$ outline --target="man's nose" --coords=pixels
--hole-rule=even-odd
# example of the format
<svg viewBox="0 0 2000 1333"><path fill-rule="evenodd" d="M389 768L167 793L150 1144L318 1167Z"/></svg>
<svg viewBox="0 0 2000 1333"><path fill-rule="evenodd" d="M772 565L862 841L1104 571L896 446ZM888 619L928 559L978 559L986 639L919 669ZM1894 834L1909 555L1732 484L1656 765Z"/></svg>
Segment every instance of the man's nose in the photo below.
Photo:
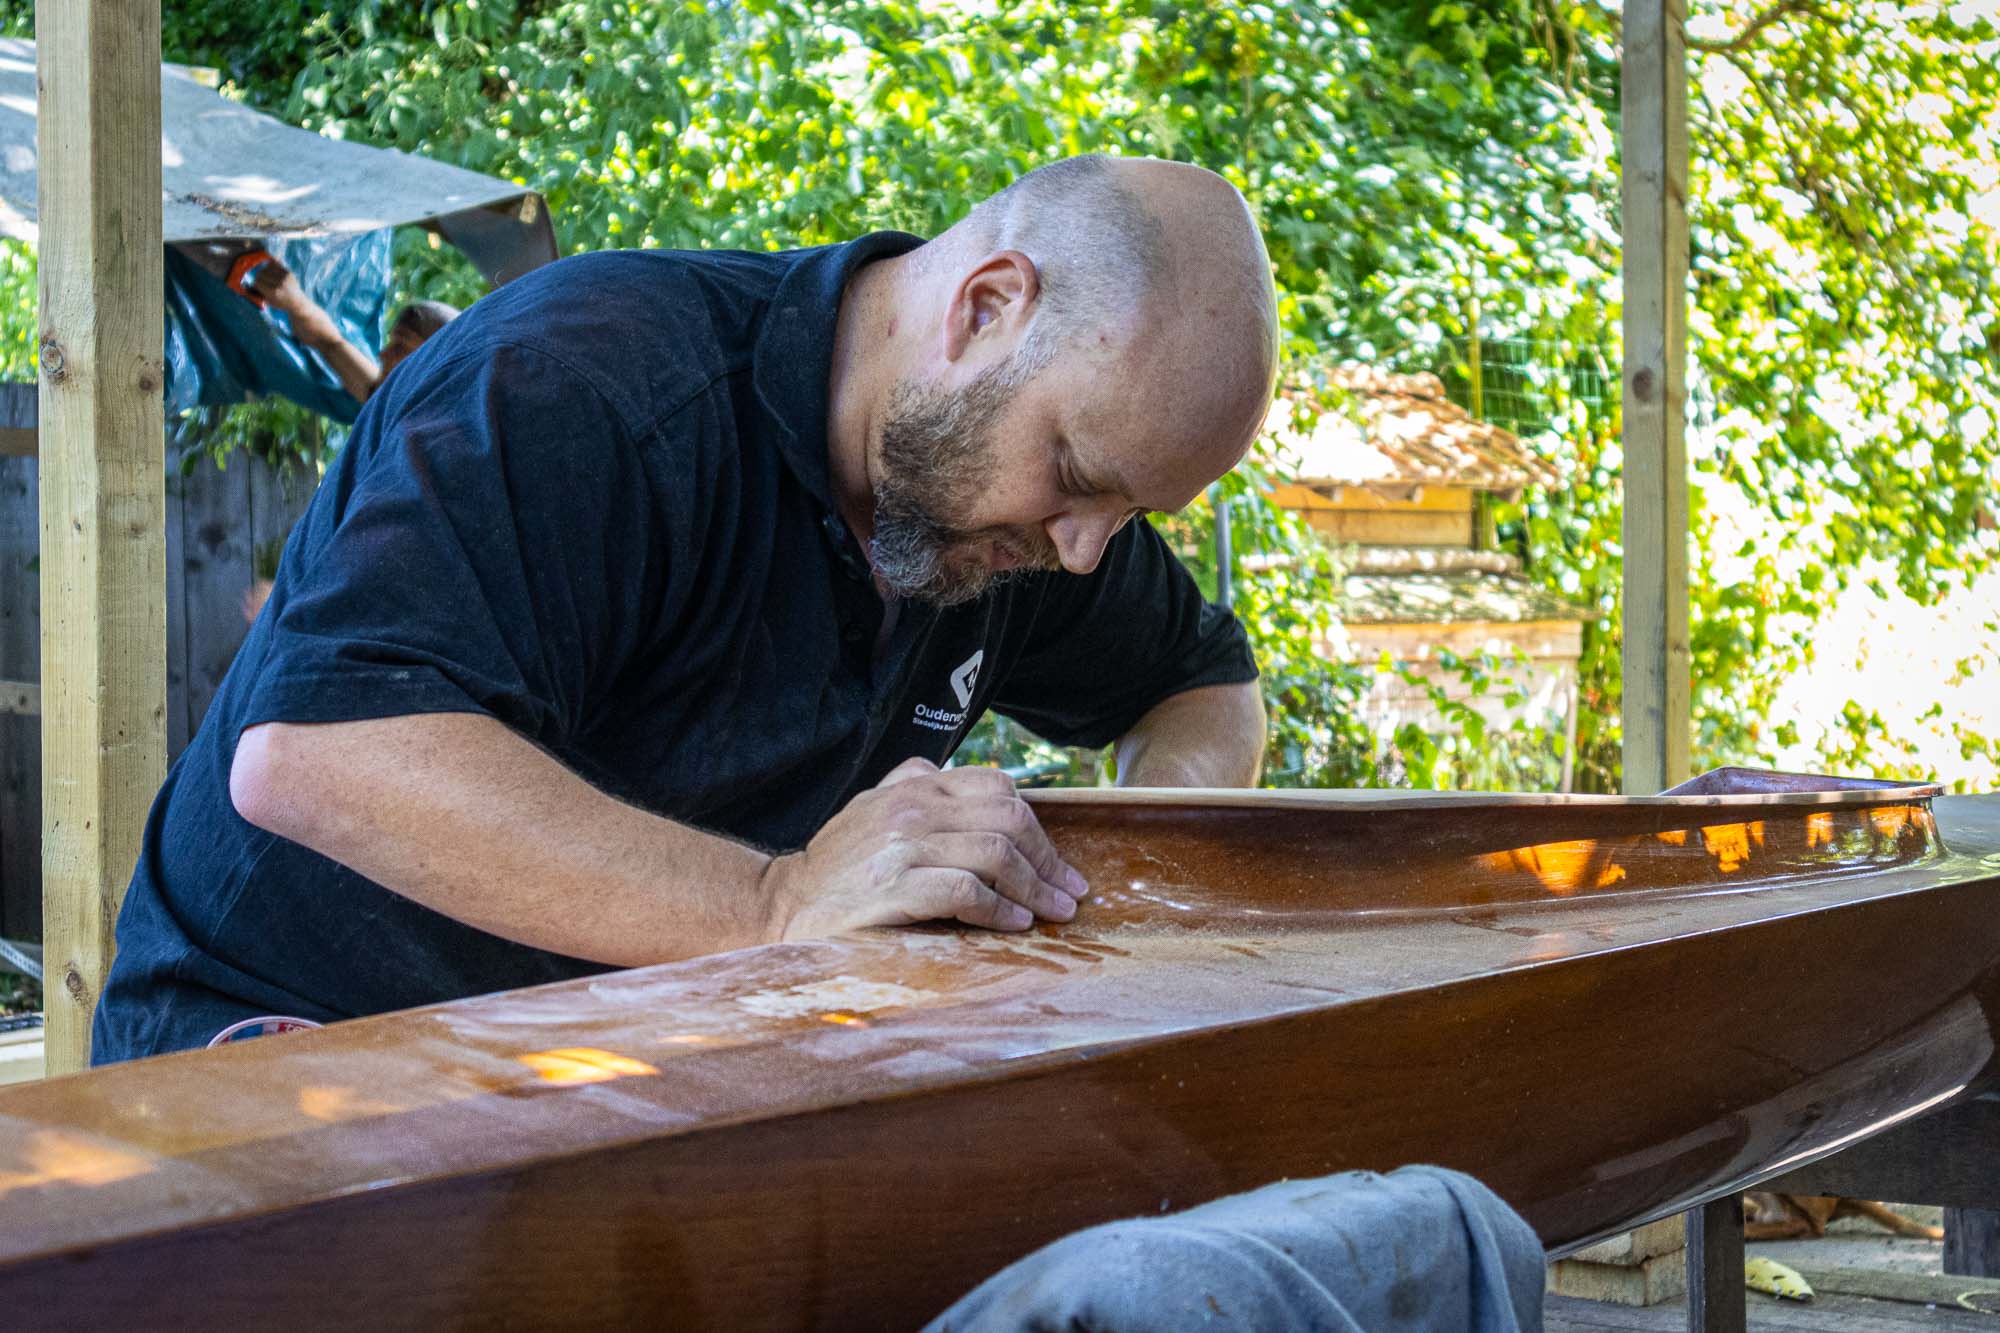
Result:
<svg viewBox="0 0 2000 1333"><path fill-rule="evenodd" d="M1087 574L1093 571L1101 559L1106 547L1124 521L1124 511L1112 512L1087 510L1065 512L1050 520L1047 531L1065 570L1074 574Z"/></svg>

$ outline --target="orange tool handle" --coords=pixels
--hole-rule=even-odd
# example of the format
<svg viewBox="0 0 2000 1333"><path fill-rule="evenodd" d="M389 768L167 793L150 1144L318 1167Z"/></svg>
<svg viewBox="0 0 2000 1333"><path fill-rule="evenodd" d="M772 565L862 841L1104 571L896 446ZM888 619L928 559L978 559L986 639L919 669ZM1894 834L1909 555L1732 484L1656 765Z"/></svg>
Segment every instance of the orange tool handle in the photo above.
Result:
<svg viewBox="0 0 2000 1333"><path fill-rule="evenodd" d="M232 264L226 280L229 287L260 309L266 308L266 300L245 286L247 279L259 267L275 259L272 255L261 249L251 249L238 256Z"/></svg>

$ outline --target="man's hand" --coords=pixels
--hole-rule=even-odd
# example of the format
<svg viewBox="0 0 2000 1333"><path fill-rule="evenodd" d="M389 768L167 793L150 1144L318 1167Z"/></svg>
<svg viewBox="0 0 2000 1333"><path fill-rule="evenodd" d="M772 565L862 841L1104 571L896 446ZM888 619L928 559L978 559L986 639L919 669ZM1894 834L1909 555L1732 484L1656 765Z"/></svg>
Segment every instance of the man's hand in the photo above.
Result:
<svg viewBox="0 0 2000 1333"><path fill-rule="evenodd" d="M242 597L240 605L246 625L254 623L270 596L274 586L273 580L265 578L255 578Z"/></svg>
<svg viewBox="0 0 2000 1333"><path fill-rule="evenodd" d="M891 771L878 786L857 796L819 832L802 852L776 858L765 871L764 886L773 906L776 939L814 938L860 928L947 919L999 930L1024 931L1038 918L1068 922L1088 887L1080 874L1060 858L1010 779L996 769L972 767L943 771L923 759L910 759Z"/></svg>
<svg viewBox="0 0 2000 1333"><path fill-rule="evenodd" d="M252 271L249 280L250 289L288 317L295 339L319 352L340 380L344 389L358 402L365 402L383 377L378 362L369 353L348 341L333 318L305 292L293 273L283 263L272 257Z"/></svg>
<svg viewBox="0 0 2000 1333"><path fill-rule="evenodd" d="M318 316L324 319L324 313L304 292L293 273L281 261L270 257L252 270L248 282L250 290L276 308L297 319L303 316Z"/></svg>

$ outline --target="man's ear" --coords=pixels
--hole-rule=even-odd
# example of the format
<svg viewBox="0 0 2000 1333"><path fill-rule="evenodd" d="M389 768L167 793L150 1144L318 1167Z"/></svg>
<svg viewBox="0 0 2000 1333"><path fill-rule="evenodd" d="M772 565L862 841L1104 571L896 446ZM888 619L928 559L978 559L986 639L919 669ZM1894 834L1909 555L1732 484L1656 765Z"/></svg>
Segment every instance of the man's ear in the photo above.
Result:
<svg viewBox="0 0 2000 1333"><path fill-rule="evenodd" d="M1032 314L1039 296L1039 273L1031 259L1018 250L1001 250L987 257L965 276L955 291L944 322L944 351L947 361L958 361L981 335L1018 331Z"/></svg>

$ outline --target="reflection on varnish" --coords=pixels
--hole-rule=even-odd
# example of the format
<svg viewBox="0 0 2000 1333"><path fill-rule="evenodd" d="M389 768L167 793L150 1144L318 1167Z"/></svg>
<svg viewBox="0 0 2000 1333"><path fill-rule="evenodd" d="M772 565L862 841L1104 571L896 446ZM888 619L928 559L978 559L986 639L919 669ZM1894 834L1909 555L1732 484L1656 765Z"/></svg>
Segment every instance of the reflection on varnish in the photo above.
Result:
<svg viewBox="0 0 2000 1333"><path fill-rule="evenodd" d="M576 1085L603 1082L622 1077L653 1075L659 1073L655 1067L637 1059L594 1048L564 1048L550 1051L525 1054L516 1057L521 1063L536 1071L542 1080L559 1085Z"/></svg>
<svg viewBox="0 0 2000 1333"><path fill-rule="evenodd" d="M1487 869L1505 873L1531 873L1547 892L1557 896L1567 896L1583 889L1605 889L1627 878L1625 868L1612 863L1609 849L1593 839L1554 842L1487 855L1481 859Z"/></svg>
<svg viewBox="0 0 2000 1333"><path fill-rule="evenodd" d="M407 1108L362 1096L354 1088L316 1085L302 1088L298 1096L299 1111L308 1118L325 1123L333 1123L398 1112Z"/></svg>
<svg viewBox="0 0 2000 1333"><path fill-rule="evenodd" d="M1749 823L1721 824L1704 827L1701 831L1704 846L1722 875L1734 874L1750 863L1755 853L1762 851L1765 843L1763 822L1757 821Z"/></svg>
<svg viewBox="0 0 2000 1333"><path fill-rule="evenodd" d="M26 1170L0 1171L0 1196L16 1190L50 1185L105 1186L154 1170L150 1160L130 1152L104 1146L57 1130L38 1130L29 1136L25 1150Z"/></svg>
<svg viewBox="0 0 2000 1333"><path fill-rule="evenodd" d="M1909 807L1891 806L1873 809L1868 812L1868 817L1876 832L1886 838L1897 839L1912 823L1912 812Z"/></svg>
<svg viewBox="0 0 2000 1333"><path fill-rule="evenodd" d="M1475 856L1473 865L1495 881L1495 897L1506 897L1504 885L1530 879L1547 895L1558 898L1610 889L1662 888L1733 880L1741 884L1799 873L1825 874L1907 862L1936 850L1935 828L1927 811L1911 806L1888 806L1843 815L1819 810L1791 823L1765 819L1722 823L1613 838L1556 841Z"/></svg>

